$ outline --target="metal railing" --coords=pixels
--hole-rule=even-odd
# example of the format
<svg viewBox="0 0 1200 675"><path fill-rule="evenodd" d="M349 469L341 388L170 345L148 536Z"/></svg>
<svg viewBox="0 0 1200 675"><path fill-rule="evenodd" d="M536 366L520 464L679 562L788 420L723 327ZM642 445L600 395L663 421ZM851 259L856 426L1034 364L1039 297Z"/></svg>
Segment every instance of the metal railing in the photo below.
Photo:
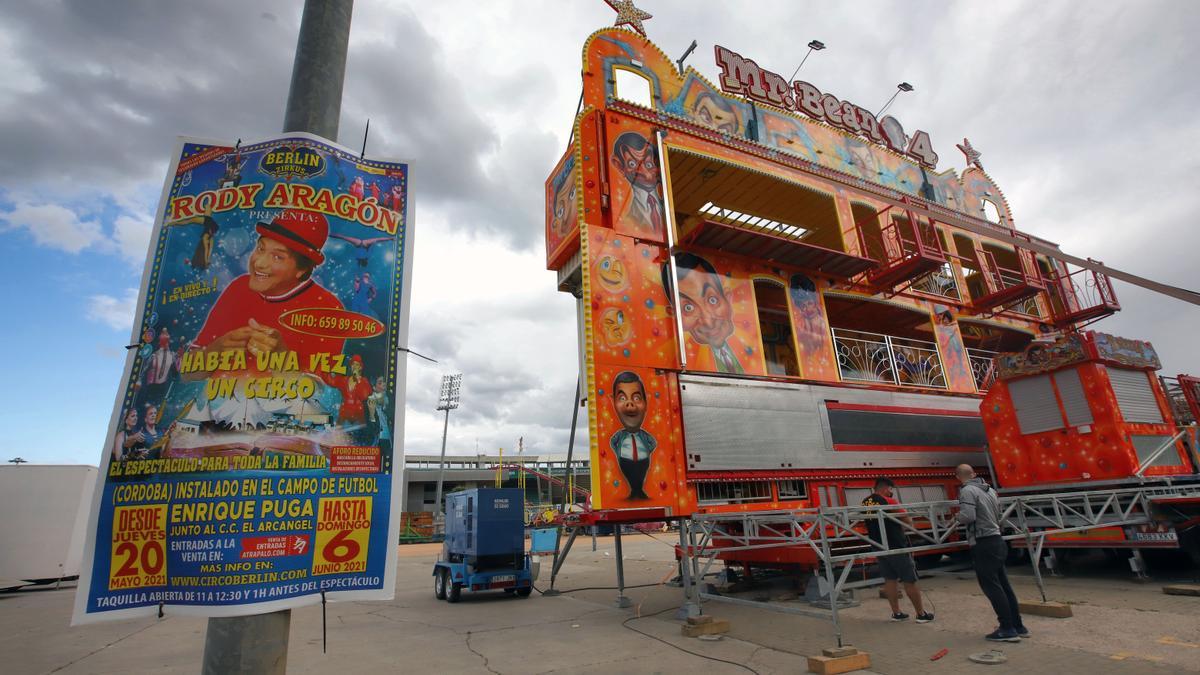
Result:
<svg viewBox="0 0 1200 675"><path fill-rule="evenodd" d="M1044 286L1037 269L1036 264L1033 264L1029 253L1021 248L1015 251L1018 261L1018 269L1012 269L1000 266L997 261L994 253L987 250L981 252L981 261L984 273L992 293L996 293L1009 288L1020 286L1030 286L1040 288Z"/></svg>
<svg viewBox="0 0 1200 675"><path fill-rule="evenodd" d="M913 211L894 207L887 207L858 219L851 228L843 232L844 236L849 235L857 237L863 254L879 262L885 270L915 257L920 257L935 260L945 260L946 253L942 248L935 223L927 219L919 218Z"/></svg>
<svg viewBox="0 0 1200 675"><path fill-rule="evenodd" d="M939 268L919 278L911 284L911 290L956 300L961 298L953 270L948 261Z"/></svg>
<svg viewBox="0 0 1200 675"><path fill-rule="evenodd" d="M995 381L994 360L998 352L972 348L967 348L968 356L977 391L981 393L986 392Z"/></svg>
<svg viewBox="0 0 1200 675"><path fill-rule="evenodd" d="M832 333L837 357L840 376L843 381L876 382L904 386L946 389L947 383L943 367L935 342L926 341L847 329L832 328Z"/></svg>
<svg viewBox="0 0 1200 675"><path fill-rule="evenodd" d="M1042 314L1038 304L1036 296L1030 296L1006 308L1013 312L1037 318L1041 318Z"/></svg>
<svg viewBox="0 0 1200 675"><path fill-rule="evenodd" d="M1078 268L1059 263L1053 272L1051 281L1048 285L1051 311L1055 320L1061 323L1072 322L1077 319L1087 320L1107 315L1119 310L1120 306L1111 281L1107 275L1090 269Z"/></svg>
<svg viewBox="0 0 1200 675"><path fill-rule="evenodd" d="M1176 423L1181 425L1192 424L1197 421L1191 411L1185 389L1185 383L1181 383L1179 378L1159 375L1159 379L1167 398Z"/></svg>

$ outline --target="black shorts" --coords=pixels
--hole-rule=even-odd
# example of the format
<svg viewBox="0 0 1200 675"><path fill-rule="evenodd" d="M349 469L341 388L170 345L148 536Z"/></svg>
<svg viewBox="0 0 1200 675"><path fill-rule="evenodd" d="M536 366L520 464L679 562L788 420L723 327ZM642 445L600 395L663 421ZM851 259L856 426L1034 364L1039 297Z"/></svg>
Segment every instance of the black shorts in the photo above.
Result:
<svg viewBox="0 0 1200 675"><path fill-rule="evenodd" d="M911 554L880 555L877 560L882 576L886 580L898 580L905 583L917 583L917 576L914 562Z"/></svg>

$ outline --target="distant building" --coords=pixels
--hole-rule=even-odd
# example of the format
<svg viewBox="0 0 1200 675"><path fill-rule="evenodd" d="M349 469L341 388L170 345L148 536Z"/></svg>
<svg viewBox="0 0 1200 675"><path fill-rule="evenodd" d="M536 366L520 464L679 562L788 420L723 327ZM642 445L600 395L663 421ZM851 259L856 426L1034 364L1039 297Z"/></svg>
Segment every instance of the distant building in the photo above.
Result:
<svg viewBox="0 0 1200 675"><path fill-rule="evenodd" d="M528 455L521 457L506 455L502 459L505 467L500 476L503 487L520 487L519 474L523 473L527 506L543 503L561 502L567 478L567 464L565 458L544 458ZM439 455L405 455L404 462L402 501L406 512L436 511L436 494L439 471ZM443 494L457 490L478 487L494 486L497 479L497 468L501 463L500 455L474 455L470 456L446 456ZM586 490L590 484L590 465L586 459L572 460L575 485ZM525 467L526 471L518 471L514 467L518 465ZM577 494L576 502L583 498Z"/></svg>

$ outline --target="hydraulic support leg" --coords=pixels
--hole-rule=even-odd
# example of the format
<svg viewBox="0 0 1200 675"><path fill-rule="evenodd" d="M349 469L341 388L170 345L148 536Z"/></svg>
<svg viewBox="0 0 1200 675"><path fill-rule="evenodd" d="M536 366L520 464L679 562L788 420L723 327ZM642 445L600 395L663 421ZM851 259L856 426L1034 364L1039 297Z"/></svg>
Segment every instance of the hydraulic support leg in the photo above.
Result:
<svg viewBox="0 0 1200 675"><path fill-rule="evenodd" d="M621 534L622 525L616 524L614 530L615 552L618 589L618 594L615 604L618 608L626 608L632 606L631 600L624 595L625 582L624 581L623 554Z"/></svg>
<svg viewBox="0 0 1200 675"><path fill-rule="evenodd" d="M566 543L561 551L556 551L552 567L550 587L542 594L549 597L562 594L554 588L557 575L563 563L567 557L577 536L579 531L578 526L571 529Z"/></svg>
<svg viewBox="0 0 1200 675"><path fill-rule="evenodd" d="M1059 570L1061 566L1061 562L1057 553L1053 548L1046 550L1045 561L1045 565L1047 569L1052 577L1058 577L1062 576Z"/></svg>
<svg viewBox="0 0 1200 675"><path fill-rule="evenodd" d="M1147 565L1140 549L1132 549L1132 555L1129 561L1131 569L1134 573L1137 581L1146 581L1150 579L1147 573L1148 569Z"/></svg>
<svg viewBox="0 0 1200 675"><path fill-rule="evenodd" d="M681 557L679 563L680 577L684 592L684 602L676 612L676 619L685 620L690 617L699 616L702 612L699 600L699 591L696 580L693 575L692 562L692 552L690 544L690 521L681 519L679 534Z"/></svg>

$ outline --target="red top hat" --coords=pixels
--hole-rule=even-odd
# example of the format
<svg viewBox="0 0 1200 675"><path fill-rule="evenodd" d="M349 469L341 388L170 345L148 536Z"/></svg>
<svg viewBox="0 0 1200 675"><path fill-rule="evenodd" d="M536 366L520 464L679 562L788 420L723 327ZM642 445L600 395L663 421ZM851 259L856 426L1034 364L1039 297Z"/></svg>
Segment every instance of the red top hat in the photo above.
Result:
<svg viewBox="0 0 1200 675"><path fill-rule="evenodd" d="M318 265L324 262L324 257L321 251L328 238L329 226L325 216L320 213L288 208L269 222L259 222L256 227L258 233L281 243L294 252L312 261Z"/></svg>

